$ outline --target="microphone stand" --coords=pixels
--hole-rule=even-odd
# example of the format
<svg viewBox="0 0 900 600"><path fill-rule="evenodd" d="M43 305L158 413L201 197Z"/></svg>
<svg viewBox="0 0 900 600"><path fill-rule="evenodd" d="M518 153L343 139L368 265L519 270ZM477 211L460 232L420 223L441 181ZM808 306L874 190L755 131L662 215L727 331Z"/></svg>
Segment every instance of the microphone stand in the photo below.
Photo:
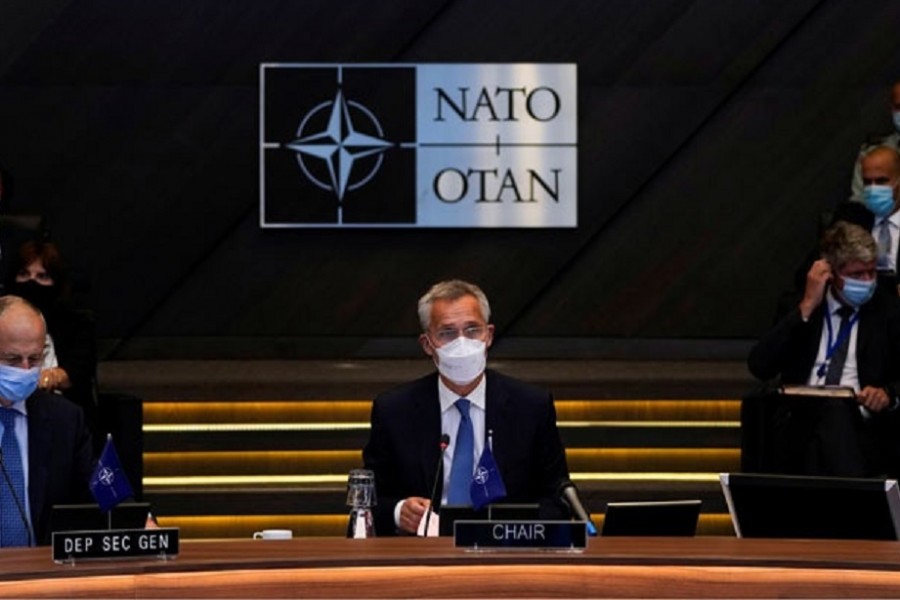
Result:
<svg viewBox="0 0 900 600"><path fill-rule="evenodd" d="M587 532L589 536L597 536L598 532L587 511L579 499L575 485L569 480L563 480L558 486L559 494L562 501L569 509L573 517L585 522Z"/></svg>
<svg viewBox="0 0 900 600"><path fill-rule="evenodd" d="M428 537L429 531L430 518L434 511L433 507L436 500L436 497L438 482L443 470L443 458L450 441L450 437L449 434L443 433L440 442L440 455L435 476L429 505L425 520L424 537Z"/></svg>

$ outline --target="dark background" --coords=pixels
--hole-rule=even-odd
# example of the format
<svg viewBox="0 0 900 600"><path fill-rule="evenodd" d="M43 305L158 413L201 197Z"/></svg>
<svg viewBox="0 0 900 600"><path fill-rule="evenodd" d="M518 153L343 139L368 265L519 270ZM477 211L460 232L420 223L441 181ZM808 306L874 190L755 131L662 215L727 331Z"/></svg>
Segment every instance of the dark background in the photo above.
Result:
<svg viewBox="0 0 900 600"><path fill-rule="evenodd" d="M881 0L556 0L402 0L375 2L368 0L6 0L0 4L0 162L16 177L16 211L44 213L61 248L92 283L89 295L106 359L144 357L386 356L416 354L415 299L436 280L456 275L480 283L492 300L502 353L535 356L616 352L629 345L666 350L671 339L739 348L767 327L778 294L816 238L819 214L847 195L857 148L868 133L890 131L887 85L900 75L900 2ZM579 70L579 228L551 230L263 230L259 229L259 66L260 62L575 62Z"/></svg>

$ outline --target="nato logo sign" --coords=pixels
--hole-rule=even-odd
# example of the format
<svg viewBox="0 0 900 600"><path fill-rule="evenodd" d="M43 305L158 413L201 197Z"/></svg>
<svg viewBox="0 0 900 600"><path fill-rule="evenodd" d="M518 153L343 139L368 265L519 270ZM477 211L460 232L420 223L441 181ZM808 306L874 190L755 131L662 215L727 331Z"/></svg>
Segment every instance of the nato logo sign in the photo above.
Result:
<svg viewBox="0 0 900 600"><path fill-rule="evenodd" d="M577 226L577 70L575 64L260 64L260 225L265 228L373 228L532 228Z"/></svg>

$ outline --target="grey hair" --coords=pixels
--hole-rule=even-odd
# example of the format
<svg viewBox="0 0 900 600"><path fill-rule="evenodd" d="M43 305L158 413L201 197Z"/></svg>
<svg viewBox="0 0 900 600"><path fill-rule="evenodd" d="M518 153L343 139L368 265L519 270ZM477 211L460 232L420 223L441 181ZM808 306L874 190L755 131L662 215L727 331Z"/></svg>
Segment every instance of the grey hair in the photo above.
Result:
<svg viewBox="0 0 900 600"><path fill-rule="evenodd" d="M866 148L862 153L860 159L860 163L873 155L885 153L889 155L892 163L892 167L895 174L900 173L900 152L898 149L888 145L880 144Z"/></svg>
<svg viewBox="0 0 900 600"><path fill-rule="evenodd" d="M877 245L871 234L865 229L857 225L842 221L838 221L823 234L821 245L821 254L835 270L839 270L847 264L853 261L870 262L877 259L878 251Z"/></svg>
<svg viewBox="0 0 900 600"><path fill-rule="evenodd" d="M485 294L477 285L457 279L438 282L433 286L418 300L418 315L423 331L427 331L431 320L431 312L434 301L439 300L453 301L466 296L474 296L479 304L484 321L489 323L491 314L489 302Z"/></svg>

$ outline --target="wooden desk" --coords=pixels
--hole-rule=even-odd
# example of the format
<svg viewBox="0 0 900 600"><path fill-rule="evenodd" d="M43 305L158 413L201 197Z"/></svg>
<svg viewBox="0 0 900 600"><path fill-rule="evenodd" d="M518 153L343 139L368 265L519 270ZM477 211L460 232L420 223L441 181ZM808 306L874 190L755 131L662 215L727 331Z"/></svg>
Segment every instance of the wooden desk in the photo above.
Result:
<svg viewBox="0 0 900 600"><path fill-rule="evenodd" d="M687 597L900 597L900 542L797 540L756 540L721 537L700 538L592 538L585 553L477 553L454 549L450 539L391 538L360 540L336 538L299 538L283 541L182 541L181 555L170 561L149 560L82 563L74 566L53 564L49 548L0 549L0 597L95 597L169 598L388 597Z"/></svg>

